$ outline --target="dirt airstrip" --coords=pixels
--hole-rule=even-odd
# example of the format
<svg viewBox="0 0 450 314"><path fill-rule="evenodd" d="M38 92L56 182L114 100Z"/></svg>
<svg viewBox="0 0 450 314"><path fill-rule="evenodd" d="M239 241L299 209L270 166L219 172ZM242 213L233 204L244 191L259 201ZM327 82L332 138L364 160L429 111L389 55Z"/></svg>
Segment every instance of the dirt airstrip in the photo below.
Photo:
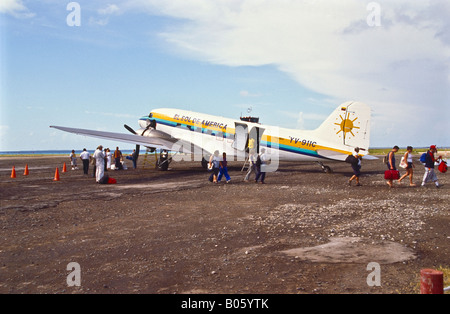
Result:
<svg viewBox="0 0 450 314"><path fill-rule="evenodd" d="M326 162L335 172L326 175L315 163L281 163L278 172L267 174L266 185L243 182L242 162L230 162L231 183L212 184L207 180L209 173L202 169L199 162L184 161L172 163L168 172L143 168L106 172L118 182L114 185L98 185L91 176L84 176L82 169L61 173L63 162L68 162L68 157L1 157L0 165L0 293L265 293L286 294L309 293L419 293L419 271L424 268L450 267L450 179L448 174L437 173L442 186L439 190L431 183L424 188L410 187L407 180L391 189L386 184L383 177L385 166L381 160L363 161L361 187L347 185L352 170L346 163ZM72 287L66 283L71 270L66 269L71 261L80 265L81 285ZM369 286L372 270L366 268L370 262L380 264L381 286ZM416 157L415 182L419 185L424 172ZM60 170L60 181L53 181L56 167ZM17 178L10 178L12 166L16 168ZM25 164L29 166L29 176L23 176Z"/></svg>

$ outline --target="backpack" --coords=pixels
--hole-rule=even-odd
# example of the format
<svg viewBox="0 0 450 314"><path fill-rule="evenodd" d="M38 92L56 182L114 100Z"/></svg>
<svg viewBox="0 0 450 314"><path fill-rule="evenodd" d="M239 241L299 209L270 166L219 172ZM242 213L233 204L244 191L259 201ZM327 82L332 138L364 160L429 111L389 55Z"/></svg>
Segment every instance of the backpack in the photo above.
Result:
<svg viewBox="0 0 450 314"><path fill-rule="evenodd" d="M423 153L420 158L420 162L423 164L427 163L426 162L426 159L427 153Z"/></svg>
<svg viewBox="0 0 450 314"><path fill-rule="evenodd" d="M117 182L117 180L113 178L111 178L107 175L104 175L100 180L98 183L101 184L116 184Z"/></svg>
<svg viewBox="0 0 450 314"><path fill-rule="evenodd" d="M441 161L441 163L440 163L438 168L441 173L446 173L448 168L447 163L445 161Z"/></svg>
<svg viewBox="0 0 450 314"><path fill-rule="evenodd" d="M109 176L108 175L104 175L98 182L100 184L107 184L109 179Z"/></svg>
<svg viewBox="0 0 450 314"><path fill-rule="evenodd" d="M389 154L391 153L388 153L385 157L384 155L383 162L384 164L388 165L389 163Z"/></svg>

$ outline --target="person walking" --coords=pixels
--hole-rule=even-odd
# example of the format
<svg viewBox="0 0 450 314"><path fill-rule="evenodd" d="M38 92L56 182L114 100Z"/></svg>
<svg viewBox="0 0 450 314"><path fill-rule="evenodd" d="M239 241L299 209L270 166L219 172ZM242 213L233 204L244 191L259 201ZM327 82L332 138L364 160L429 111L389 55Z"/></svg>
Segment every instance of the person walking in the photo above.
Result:
<svg viewBox="0 0 450 314"><path fill-rule="evenodd" d="M354 175L349 179L349 185L351 185L351 182L356 179L356 186L361 186L359 179L361 174L360 170L361 168L361 158L362 158L359 154L359 149L360 148L356 147L353 154L354 160L351 164L351 166L353 170Z"/></svg>
<svg viewBox="0 0 450 314"><path fill-rule="evenodd" d="M133 168L136 169L137 167L138 154L134 148L132 153L131 156L131 157L133 164Z"/></svg>
<svg viewBox="0 0 450 314"><path fill-rule="evenodd" d="M409 176L410 182L410 186L415 186L417 185L413 183L413 170L415 167L413 163L413 159L412 152L413 148L412 146L408 146L407 148L407 152L405 154L402 159L403 163L405 166L406 172L403 176L398 179L398 182L401 183L403 179ZM401 164L402 166L402 161Z"/></svg>
<svg viewBox="0 0 450 314"><path fill-rule="evenodd" d="M226 154L227 153L223 152L223 157L221 161L219 162L219 166L220 168L218 178L218 182L220 182L223 175L225 175L226 181L228 184L231 180L231 179L228 173L227 165Z"/></svg>
<svg viewBox="0 0 450 314"><path fill-rule="evenodd" d="M75 152L75 150L72 150L72 151L69 157L70 157L71 165L71 170L76 170L78 169L77 164L77 160Z"/></svg>
<svg viewBox="0 0 450 314"><path fill-rule="evenodd" d="M104 174L104 170L105 156L103 152L103 146L101 145L99 146L98 146L93 156L95 160L96 164L96 181L97 183L103 178Z"/></svg>
<svg viewBox="0 0 450 314"><path fill-rule="evenodd" d="M220 161L219 152L220 151L216 150L213 155L211 155L209 162L209 167L212 168L213 173L211 175L213 180L212 181L213 183L217 183L217 180L220 168Z"/></svg>
<svg viewBox="0 0 450 314"><path fill-rule="evenodd" d="M398 146L394 146L387 156L387 166L389 171L391 171L391 175L388 180L387 178L387 183L392 189L393 185L393 180L395 179L392 175L392 171L397 171L396 165L395 154L397 151L398 153L399 148Z"/></svg>
<svg viewBox="0 0 450 314"><path fill-rule="evenodd" d="M257 156L254 149L251 149L249 155L249 168L247 173L244 179L244 181L248 182L250 178L250 176L254 171L256 177L258 172L257 171L256 160L257 162Z"/></svg>
<svg viewBox="0 0 450 314"><path fill-rule="evenodd" d="M436 145L431 145L429 150L428 150L426 154L425 165L425 171L422 182L421 187L424 187L427 182L431 181L435 183L436 187L437 188L441 188L440 187L437 176L434 170L436 160L442 159L442 155L435 159L435 155L437 151Z"/></svg>
<svg viewBox="0 0 450 314"><path fill-rule="evenodd" d="M85 175L88 175L89 168L90 156L89 151L88 153L85 147L80 155L80 159L82 160L83 166L83 171Z"/></svg>
<svg viewBox="0 0 450 314"><path fill-rule="evenodd" d="M265 178L266 174L265 170L266 170L267 157L265 153L265 148L263 148L261 149L261 153L259 156L258 154L258 158L256 162L257 170L258 171L257 175L255 179L255 183L258 183L258 181L261 177L261 184L265 184Z"/></svg>

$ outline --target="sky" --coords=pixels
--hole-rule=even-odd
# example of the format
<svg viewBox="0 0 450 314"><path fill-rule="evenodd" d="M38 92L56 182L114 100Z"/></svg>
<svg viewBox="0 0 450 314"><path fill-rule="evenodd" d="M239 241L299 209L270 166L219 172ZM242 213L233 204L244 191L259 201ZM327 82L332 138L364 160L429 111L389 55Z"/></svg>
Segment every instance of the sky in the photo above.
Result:
<svg viewBox="0 0 450 314"><path fill-rule="evenodd" d="M0 151L94 148L99 145L132 149L132 145L111 142L65 133L48 127L56 125L126 133L123 124L138 128L137 119L157 108L179 108L236 119L250 112L265 124L300 129L315 129L339 105L347 101L361 101L372 107L371 147L411 146L424 147L432 144L449 147L450 85L450 2L446 0L386 0L382 1L342 0L109 0L64 1L58 0L1 0L0 5L0 72Z"/></svg>

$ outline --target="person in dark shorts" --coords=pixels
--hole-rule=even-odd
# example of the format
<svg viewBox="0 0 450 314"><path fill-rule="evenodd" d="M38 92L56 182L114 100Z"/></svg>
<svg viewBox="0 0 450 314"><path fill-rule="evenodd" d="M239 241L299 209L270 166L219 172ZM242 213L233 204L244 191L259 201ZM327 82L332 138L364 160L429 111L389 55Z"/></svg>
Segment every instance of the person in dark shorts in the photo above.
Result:
<svg viewBox="0 0 450 314"><path fill-rule="evenodd" d="M395 153L397 153L399 149L399 147L398 146L394 146L387 156L387 164L388 170L397 170L396 165ZM393 185L393 180L392 178L387 180L387 183L392 189Z"/></svg>
<svg viewBox="0 0 450 314"><path fill-rule="evenodd" d="M402 180L408 176L409 176L410 182L410 186L415 186L417 185L413 183L413 170L414 168L412 152L413 148L412 146L408 146L407 149L407 151L403 157L403 161L406 165L406 169L405 167L406 172L403 176L398 179L398 181L400 184Z"/></svg>
<svg viewBox="0 0 450 314"><path fill-rule="evenodd" d="M355 148L355 152L353 155L356 159L356 161L355 162L351 164L351 166L353 170L354 175L349 179L349 185L351 185L351 182L356 179L356 186L361 186L359 179L361 174L361 170L360 172L361 166L361 157L359 154L359 148L357 147Z"/></svg>

